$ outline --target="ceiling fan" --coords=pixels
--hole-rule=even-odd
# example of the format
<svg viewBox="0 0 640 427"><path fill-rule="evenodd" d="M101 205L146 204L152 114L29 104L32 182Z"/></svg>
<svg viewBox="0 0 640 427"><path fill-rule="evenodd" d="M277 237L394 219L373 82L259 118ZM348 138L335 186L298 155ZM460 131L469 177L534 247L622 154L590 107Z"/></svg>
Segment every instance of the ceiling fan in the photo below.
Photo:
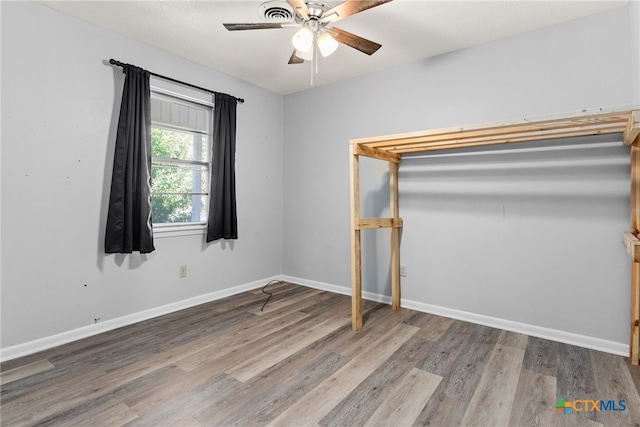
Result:
<svg viewBox="0 0 640 427"><path fill-rule="evenodd" d="M295 11L295 16L288 11L285 4L281 2L268 2L261 5L261 9L268 9L266 16L272 15L277 19L288 22L243 23L223 23L224 27L231 31L301 27L292 38L294 50L289 60L289 64L302 64L305 60L314 61L318 50L323 57L331 55L337 48L339 42L369 55L375 53L382 45L330 25L347 17L391 1L392 0L347 0L337 6L330 8L316 1L286 0L289 6Z"/></svg>

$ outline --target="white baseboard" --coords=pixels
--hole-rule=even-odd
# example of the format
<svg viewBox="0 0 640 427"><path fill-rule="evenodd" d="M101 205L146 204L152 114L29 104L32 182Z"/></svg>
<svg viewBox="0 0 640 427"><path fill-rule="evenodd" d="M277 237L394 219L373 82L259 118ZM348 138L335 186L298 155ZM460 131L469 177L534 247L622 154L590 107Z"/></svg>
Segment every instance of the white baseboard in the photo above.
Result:
<svg viewBox="0 0 640 427"><path fill-rule="evenodd" d="M628 356L628 344L558 330L472 313L405 299L401 299L401 307L413 310L455 319L509 331L577 346L623 356ZM339 294L351 295L351 288L284 275L282 280ZM367 292L362 292L363 299L389 304L392 299L388 296Z"/></svg>
<svg viewBox="0 0 640 427"><path fill-rule="evenodd" d="M110 320L9 347L0 349L0 360L4 361L24 356L108 331L160 316L262 287L271 280L280 280L343 295L351 295L351 288L285 275L279 275L213 292ZM401 299L402 307L414 310L510 331L623 356L628 356L628 344L532 325L482 315L409 300ZM363 299L389 304L392 299L388 296L363 291Z"/></svg>
<svg viewBox="0 0 640 427"><path fill-rule="evenodd" d="M165 305L101 322L93 325L89 325L65 332L9 347L0 349L0 360L4 361L24 356L71 342L146 320L195 306L259 288L272 280L282 279L280 275L272 277L201 295Z"/></svg>
<svg viewBox="0 0 640 427"><path fill-rule="evenodd" d="M283 275L280 280L313 288L328 291L334 293L346 295L351 295L351 289L341 286L334 285L323 282L319 282L311 280L285 275Z"/></svg>
<svg viewBox="0 0 640 427"><path fill-rule="evenodd" d="M334 285L322 282L315 281L291 276L283 275L281 280L313 288L350 296L351 294L351 288L349 287ZM363 299L387 304L391 304L391 298L388 296L363 291L362 293Z"/></svg>
<svg viewBox="0 0 640 427"><path fill-rule="evenodd" d="M402 307L418 311L442 316L509 331L577 346L623 356L628 356L628 344L616 342L554 329L502 319L448 308L419 302L402 299L401 304Z"/></svg>

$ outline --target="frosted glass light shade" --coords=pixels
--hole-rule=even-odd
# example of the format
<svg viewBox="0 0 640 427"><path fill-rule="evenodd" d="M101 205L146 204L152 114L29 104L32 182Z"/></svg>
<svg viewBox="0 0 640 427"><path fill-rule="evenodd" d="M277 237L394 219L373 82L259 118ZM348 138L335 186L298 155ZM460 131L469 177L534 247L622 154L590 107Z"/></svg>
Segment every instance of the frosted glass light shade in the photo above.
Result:
<svg viewBox="0 0 640 427"><path fill-rule="evenodd" d="M293 45L298 51L303 52L309 51L312 47L314 35L312 30L307 27L303 27L296 32L293 37L292 40Z"/></svg>
<svg viewBox="0 0 640 427"><path fill-rule="evenodd" d="M326 57L330 55L335 52L338 47L338 42L328 33L323 33L318 37L317 42L318 47L323 57Z"/></svg>
<svg viewBox="0 0 640 427"><path fill-rule="evenodd" d="M296 50L295 55L299 58L304 60L309 61L313 60L313 49L310 49L305 52L298 50Z"/></svg>

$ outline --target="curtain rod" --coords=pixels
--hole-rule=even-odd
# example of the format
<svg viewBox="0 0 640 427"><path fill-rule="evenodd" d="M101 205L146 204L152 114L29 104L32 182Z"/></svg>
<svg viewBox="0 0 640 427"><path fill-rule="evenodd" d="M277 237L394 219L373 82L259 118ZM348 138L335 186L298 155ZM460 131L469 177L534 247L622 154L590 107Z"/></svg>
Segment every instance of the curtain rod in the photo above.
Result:
<svg viewBox="0 0 640 427"><path fill-rule="evenodd" d="M244 99L235 97L224 93L214 91L204 88L188 83L175 79L151 72L147 70L143 70L148 72L151 75L163 79L183 85L197 89L208 93L215 94L220 94L230 96L240 103L244 103ZM132 65L130 64L126 64L110 58L109 62L110 64L119 66L121 67L125 65Z"/></svg>

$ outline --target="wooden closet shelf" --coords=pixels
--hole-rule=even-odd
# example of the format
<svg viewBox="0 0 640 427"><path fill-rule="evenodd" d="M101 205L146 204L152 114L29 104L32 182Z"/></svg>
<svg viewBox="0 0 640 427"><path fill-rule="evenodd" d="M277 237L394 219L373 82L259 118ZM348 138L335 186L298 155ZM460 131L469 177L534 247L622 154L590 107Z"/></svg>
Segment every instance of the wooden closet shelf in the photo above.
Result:
<svg viewBox="0 0 640 427"><path fill-rule="evenodd" d="M385 160L396 161L394 157L389 159L390 155L447 149L561 138L617 133L623 134L623 142L627 145L638 144L638 136L640 132L640 110L628 109L620 111L607 111L599 110L586 110L573 114L543 118L481 124L464 127L454 127L367 138L356 139L349 141L357 146L356 154Z"/></svg>
<svg viewBox="0 0 640 427"><path fill-rule="evenodd" d="M399 230L403 225L398 206L398 167L404 154L450 149L541 140L609 134L619 134L621 142L630 147L631 179L631 232L624 233L622 241L632 258L631 273L631 302L630 361L637 366L640 362L640 321L640 233L640 109L636 106L631 108L583 110L575 113L504 122L497 122L461 127L453 127L350 140L350 180L352 279L352 329L357 330L362 327L361 229L391 228L391 305L394 310L400 308L400 285ZM360 218L360 196L359 155L389 162L390 218Z"/></svg>

